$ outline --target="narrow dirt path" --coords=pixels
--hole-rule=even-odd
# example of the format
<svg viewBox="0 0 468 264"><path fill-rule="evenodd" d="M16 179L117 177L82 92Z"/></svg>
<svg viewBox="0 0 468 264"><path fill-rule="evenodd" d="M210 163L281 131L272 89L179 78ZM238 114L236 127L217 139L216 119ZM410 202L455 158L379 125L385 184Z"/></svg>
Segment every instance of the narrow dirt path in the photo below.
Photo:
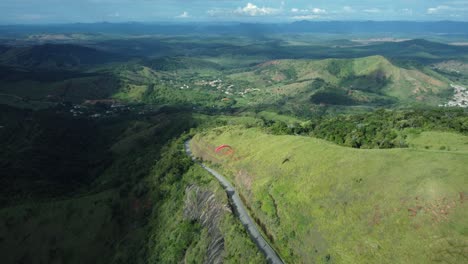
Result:
<svg viewBox="0 0 468 264"><path fill-rule="evenodd" d="M223 187L227 193L230 200L234 208L235 212L251 237L254 242L264 254L266 257L268 262L274 264L280 264L284 263L277 253L273 249L263 237L255 224L253 220L248 213L245 206L237 193L234 188L228 180L223 176L214 170L208 167L202 163L197 162L191 151L190 146L190 140L185 141L185 148L186 154L192 158L192 160L198 164L216 178L220 183Z"/></svg>

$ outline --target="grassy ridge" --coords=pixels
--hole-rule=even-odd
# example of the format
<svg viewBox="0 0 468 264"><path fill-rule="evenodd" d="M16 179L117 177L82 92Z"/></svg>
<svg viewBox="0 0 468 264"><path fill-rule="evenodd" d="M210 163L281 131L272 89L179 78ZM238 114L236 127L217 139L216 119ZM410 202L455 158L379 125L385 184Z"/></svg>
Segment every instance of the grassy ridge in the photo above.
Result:
<svg viewBox="0 0 468 264"><path fill-rule="evenodd" d="M349 98L361 103L372 100L372 96L386 96L397 98L402 102L410 100L415 101L425 101L432 104L439 94L449 89L448 82L445 78L434 73L427 74L416 69L406 69L395 66L385 58L381 56L371 56L362 58L350 59L302 60L278 60L265 63L251 71L233 74L229 78L247 80L257 87L268 87L271 93L276 91L272 88L278 87L276 92L291 96L298 95L302 91L313 91L321 88L327 90L333 88L348 92ZM327 88L323 85L318 85L310 82L318 79L331 86ZM333 104L333 100L323 102Z"/></svg>
<svg viewBox="0 0 468 264"><path fill-rule="evenodd" d="M411 148L427 149L428 150L456 151L467 152L468 150L468 137L455 133L445 132L441 132L427 131L419 134L411 134L407 140Z"/></svg>
<svg viewBox="0 0 468 264"><path fill-rule="evenodd" d="M266 229L284 259L290 262L332 261L340 263L424 263L444 261L453 262L463 262L466 254L467 236L466 232L467 202L466 165L468 161L468 153L463 151L456 152L409 149L375 150L359 150L341 147L317 139L293 136L274 136L265 134L256 129L243 129L236 127L225 127L197 135L193 143L194 153L202 158L219 164L241 192L255 217ZM218 156L213 151L213 147L222 144L230 144L235 150L234 156Z"/></svg>

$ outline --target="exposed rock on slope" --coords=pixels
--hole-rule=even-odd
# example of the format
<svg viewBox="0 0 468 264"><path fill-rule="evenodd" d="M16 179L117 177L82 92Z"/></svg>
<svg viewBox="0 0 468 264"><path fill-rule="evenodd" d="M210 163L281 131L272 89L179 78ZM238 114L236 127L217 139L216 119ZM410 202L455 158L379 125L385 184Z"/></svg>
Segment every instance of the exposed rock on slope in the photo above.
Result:
<svg viewBox="0 0 468 264"><path fill-rule="evenodd" d="M212 191L206 190L196 185L191 185L186 188L186 197L184 211L184 217L194 221L198 221L202 226L208 230L208 235L210 240L205 258L204 263L223 263L224 243L224 238L219 228L219 225L224 213L231 211L228 205L223 203L216 199L215 195Z"/></svg>

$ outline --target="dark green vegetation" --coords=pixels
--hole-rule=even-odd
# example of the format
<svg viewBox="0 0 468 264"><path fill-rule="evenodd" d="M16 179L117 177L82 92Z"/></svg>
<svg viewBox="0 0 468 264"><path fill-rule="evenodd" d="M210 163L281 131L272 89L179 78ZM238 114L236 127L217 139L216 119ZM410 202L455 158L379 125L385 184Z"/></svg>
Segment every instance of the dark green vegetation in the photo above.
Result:
<svg viewBox="0 0 468 264"><path fill-rule="evenodd" d="M6 106L0 105L0 123L4 126L0 132L0 139L2 143L0 173L3 177L1 179L1 201L10 197L18 198L31 195L35 197L40 194L45 195L54 195L68 192L81 186L91 183L110 161L110 154L105 151L109 144L105 138L97 123L91 120L73 118L65 114L56 114L55 110L26 111Z"/></svg>
<svg viewBox="0 0 468 264"><path fill-rule="evenodd" d="M344 39L337 35L279 34L259 35L252 29L248 35L144 35L84 34L76 33L29 35L23 32L13 38L3 37L0 50L0 253L3 263L193 263L223 261L230 263L261 263L265 261L230 210L226 194L209 175L184 155L182 142L194 135L200 152L209 153L216 144L231 143L249 158L232 161L227 157L202 157L219 164L218 168L230 176L265 234L286 260L293 262L331 262L350 263L375 262L379 257L404 263L404 257L423 263L440 260L440 256L414 257L412 250L424 256L432 222L425 216L410 225L424 230L422 242L416 243L418 236L405 229L410 218L399 210L396 218L382 218L397 207L396 199L413 199L411 188L431 203L430 187L453 200L456 195L466 196L466 187L461 182L465 159L468 116L465 110L437 106L459 98L454 96L452 84L466 87L468 78L468 47L446 44L454 41L465 42L465 37L420 36L446 43L418 39L403 41L374 41L378 36L363 34ZM447 261L460 260L459 250L466 244L466 232L454 232L450 225L465 231L459 212L448 224L438 212L436 218L445 224L433 229L454 236L433 246ZM384 179L398 196L385 196L393 202L371 212L374 204L359 204L360 199L383 200L371 193L381 188ZM400 247L393 246L394 236L406 230L410 233ZM343 166L348 169L345 183L335 176ZM380 232L365 230L369 219ZM333 208L352 211L354 216L344 216ZM393 182L394 176L412 188L403 187ZM254 151L260 137L267 142ZM368 167L360 152L371 160ZM404 170L397 166L409 159ZM349 235L342 230L353 225ZM296 156L291 146L301 150ZM409 171L407 179L398 177Z"/></svg>
<svg viewBox="0 0 468 264"><path fill-rule="evenodd" d="M266 122L264 125L268 131L276 135L296 134L305 135L321 138L340 145L356 148L404 148L408 146L406 139L410 134L418 134L422 131L441 131L454 132L466 135L468 134L468 115L466 110L458 109L440 110L442 109L423 109L390 111L381 109L370 113L347 115L342 115L330 117L320 117L314 118L300 124L296 122L289 125L281 121Z"/></svg>
<svg viewBox="0 0 468 264"><path fill-rule="evenodd" d="M143 262L148 254L146 224L151 217L153 201L149 195L144 182L151 181L153 161L159 157L161 148L167 141L190 127L190 113L167 113L162 111L149 116L137 118L132 116L113 118L100 122L83 118L76 118L57 113L57 109L42 110L37 112L7 108L3 108L2 115L3 127L0 132L2 143L1 155L2 159L2 203L0 231L2 244L0 248L1 256L8 256L5 263L30 262L59 262L80 263L84 262L107 263L113 260L127 264L127 259L137 262Z"/></svg>
<svg viewBox="0 0 468 264"><path fill-rule="evenodd" d="M0 48L1 55L0 58L0 63L3 64L26 68L43 68L48 70L55 69L62 69L75 68L100 64L118 60L118 55L96 50L96 49L76 45L66 44L57 45L55 44L45 44L41 45L26 47L6 47Z"/></svg>

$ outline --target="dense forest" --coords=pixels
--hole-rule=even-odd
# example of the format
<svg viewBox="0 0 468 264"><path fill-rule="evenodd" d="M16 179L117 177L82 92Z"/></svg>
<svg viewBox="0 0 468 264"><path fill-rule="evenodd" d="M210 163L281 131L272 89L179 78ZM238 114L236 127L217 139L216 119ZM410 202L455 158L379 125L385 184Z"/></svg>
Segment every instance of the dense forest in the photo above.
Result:
<svg viewBox="0 0 468 264"><path fill-rule="evenodd" d="M423 131L447 131L468 134L468 118L466 110L460 109L423 109L389 110L381 109L369 113L319 117L307 121L301 124L298 123L289 125L284 122L276 121L265 122L266 130L276 135L306 135L325 139L340 145L356 148L395 148L408 147L405 139L409 133L417 133Z"/></svg>

